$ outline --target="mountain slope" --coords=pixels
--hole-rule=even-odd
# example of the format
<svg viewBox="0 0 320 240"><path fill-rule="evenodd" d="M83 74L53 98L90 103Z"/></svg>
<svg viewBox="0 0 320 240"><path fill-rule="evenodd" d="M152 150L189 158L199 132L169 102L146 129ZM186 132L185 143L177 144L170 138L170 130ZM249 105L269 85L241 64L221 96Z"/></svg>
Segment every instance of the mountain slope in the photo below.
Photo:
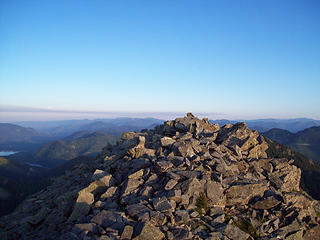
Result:
<svg viewBox="0 0 320 240"><path fill-rule="evenodd" d="M303 154L312 160L320 162L320 127L312 127L296 133L291 133L285 130L279 129L272 129L266 132L262 133L265 136L282 144L286 145L299 152Z"/></svg>
<svg viewBox="0 0 320 240"><path fill-rule="evenodd" d="M260 239L318 239L320 231L320 203L312 198L300 188L301 170L293 164L290 159L269 157L277 152L267 152L272 141L267 141L256 131L252 131L243 123L221 127L209 123L208 119L199 120L190 113L186 117L168 121L152 130L135 133L131 132L123 134L120 143L112 147L105 148L99 158L95 159L93 166L81 165L55 180L53 184L45 190L31 196L12 214L0 219L0 237L7 240L24 238L25 239L132 239L136 240L193 239Z"/></svg>
<svg viewBox="0 0 320 240"><path fill-rule="evenodd" d="M62 175L66 172L85 164L86 166L90 166L94 163L95 157L91 156L80 156L64 163L55 168L49 169L27 164L23 162L9 159L8 158L0 157L0 216L8 214L14 210L18 205L22 201L29 195L39 191L51 184L53 179Z"/></svg>
<svg viewBox="0 0 320 240"><path fill-rule="evenodd" d="M27 128L12 124L6 123L0 123L0 143L9 142L14 142L31 141L35 138L40 136L42 135L35 130L31 128Z"/></svg>
<svg viewBox="0 0 320 240"><path fill-rule="evenodd" d="M266 132L262 133L265 136L273 140L283 144L288 144L294 138L295 134L290 132L290 131L277 128L274 128Z"/></svg>
<svg viewBox="0 0 320 240"><path fill-rule="evenodd" d="M6 214L10 212L27 196L41 189L50 182L42 176L43 169L37 168L39 167L30 166L24 163L15 161L2 157L0 157L0 216Z"/></svg>
<svg viewBox="0 0 320 240"><path fill-rule="evenodd" d="M269 157L283 158L292 159L294 160L294 164L299 167L302 171L301 180L301 187L309 194L314 198L320 200L320 184L319 186L320 178L320 163L309 159L305 156L298 152L294 151L290 148L284 145L278 143L266 138L269 146L268 150L266 151Z"/></svg>
<svg viewBox="0 0 320 240"><path fill-rule="evenodd" d="M46 134L40 133L34 129L30 128L27 128L12 124L6 123L0 123L0 150L17 150L17 151L34 149L34 148L38 146L42 143L48 140L48 136Z"/></svg>
<svg viewBox="0 0 320 240"><path fill-rule="evenodd" d="M78 132L66 138L66 140L61 140L46 144L33 153L27 152L21 152L4 158L0 158L0 216L11 212L26 196L43 188L51 182L50 178L59 176L66 171L71 169L76 166L82 164L90 165L96 155L100 153L103 148L118 141L118 137L96 132L94 133L82 132ZM35 167L39 165L52 168L50 169Z"/></svg>
<svg viewBox="0 0 320 240"><path fill-rule="evenodd" d="M101 152L102 149L109 144L115 144L118 139L117 137L110 135L97 132L86 134L81 133L81 134L77 136L73 135L70 140L61 140L49 143L43 146L33 153L33 162L45 166L49 167L53 167L58 166L62 162L75 158L82 155L96 155Z"/></svg>

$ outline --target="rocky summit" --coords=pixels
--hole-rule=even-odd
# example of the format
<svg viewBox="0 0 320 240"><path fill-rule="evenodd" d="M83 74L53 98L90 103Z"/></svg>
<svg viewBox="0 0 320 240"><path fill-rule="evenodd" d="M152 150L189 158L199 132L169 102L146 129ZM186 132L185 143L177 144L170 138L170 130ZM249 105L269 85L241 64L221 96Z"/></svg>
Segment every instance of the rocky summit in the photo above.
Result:
<svg viewBox="0 0 320 240"><path fill-rule="evenodd" d="M152 130L146 130L139 133L132 132L124 133L119 144L105 148L92 166L80 165L54 181L53 185L28 198L11 214L2 218L0 222L0 239L19 239L104 240L115 239L152 240L175 239L207 239L211 240L226 239L238 240L259 239L320 239L320 204L300 188L301 170L292 164L293 160L269 158L266 152L269 143L256 131L251 131L244 123L228 124L220 128L217 124L212 124L206 119L201 120L189 113L186 117L168 121Z"/></svg>

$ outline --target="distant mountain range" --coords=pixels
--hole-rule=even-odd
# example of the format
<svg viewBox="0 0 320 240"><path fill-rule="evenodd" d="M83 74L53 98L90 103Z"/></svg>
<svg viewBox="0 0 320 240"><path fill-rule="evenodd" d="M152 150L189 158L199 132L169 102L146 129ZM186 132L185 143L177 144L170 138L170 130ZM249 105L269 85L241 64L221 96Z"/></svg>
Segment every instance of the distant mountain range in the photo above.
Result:
<svg viewBox="0 0 320 240"><path fill-rule="evenodd" d="M31 121L17 122L13 124L9 123L0 123L0 150L28 151L35 150L45 143L62 139L73 134L77 134L80 132L100 132L111 135L120 136L123 132L134 131L138 131L145 128L151 128L164 122L164 120L152 118L114 118L116 119L74 120L52 121ZM233 124L240 121L246 122L249 128L258 130L260 132L265 132L273 128L280 128L295 133L310 127L316 126L320 126L320 120L316 120L305 118L299 118L295 119L269 119L247 120L239 120L237 121L221 119L223 120L211 120L212 123L217 123L222 126L228 123Z"/></svg>
<svg viewBox="0 0 320 240"><path fill-rule="evenodd" d="M140 130L144 128L152 128L156 125L163 123L164 120L152 118L114 118L116 119L74 120L52 121L27 121L11 123L0 123L0 149L9 148L17 148L13 150L22 150L16 147L28 148L32 145L51 141L61 139L76 132L85 131L93 132L98 131L113 135L117 135L120 136L122 132ZM249 128L258 130L260 132L265 132L273 128L280 128L294 133L313 126L320 126L320 120L316 120L305 118L298 118L294 119L268 119L246 120L228 120L224 119L218 120L209 120L213 123L218 123L222 126L228 123L233 124L240 121L246 122Z"/></svg>
<svg viewBox="0 0 320 240"><path fill-rule="evenodd" d="M8 123L0 123L0 143L9 142L30 141L34 141L38 138L42 136L41 134L34 129L30 128L23 127L16 125Z"/></svg>
<svg viewBox="0 0 320 240"><path fill-rule="evenodd" d="M48 143L43 146L35 151L32 155L35 160L37 160L33 162L49 167L53 167L57 166L62 162L76 158L76 157L89 155L90 156L94 156L101 152L101 150L109 144L113 146L119 138L115 136L110 135L98 132L93 133L89 133L79 136L75 137L76 134L67 138L69 140L60 140ZM83 134L83 132L80 133Z"/></svg>
<svg viewBox="0 0 320 240"><path fill-rule="evenodd" d="M267 119L245 120L228 120L224 119L218 120L209 120L213 123L217 123L221 126L222 126L228 123L233 124L237 122L245 122L251 130L252 129L257 130L260 132L265 132L273 128L277 128L287 130L294 133L314 126L320 126L320 120L316 120L307 118L296 118L294 119Z"/></svg>
<svg viewBox="0 0 320 240"><path fill-rule="evenodd" d="M116 118L114 119L100 119L90 120L86 119L82 120L75 120L53 121L40 122L38 121L18 122L14 123L20 126L32 128L37 131L45 133L51 136L59 137L59 138L67 136L80 131L86 131L91 132L100 131L109 134L116 135L120 136L123 132L129 131L140 130L146 128L151 128L159 124L163 123L163 120L152 118Z"/></svg>
<svg viewBox="0 0 320 240"><path fill-rule="evenodd" d="M49 168L53 168L65 163L67 161L76 158L80 156L91 156L93 157L100 153L102 149L108 145L115 144L119 137L98 132L91 133L87 132L79 132L67 137L63 140L59 140L50 142L43 145L35 150L31 152L22 152L11 155L6 158L14 160L36 164Z"/></svg>
<svg viewBox="0 0 320 240"><path fill-rule="evenodd" d="M14 124L6 123L0 123L0 150L27 151L32 151L38 148L42 145L49 142L57 140L63 140L64 138L74 134L81 134L82 131L86 134L95 132L99 132L110 135L119 136L124 132L131 131L138 131L145 128L152 128L156 125L160 124L164 121L162 120L151 118L118 118L114 119L81 120L73 120L40 122L36 121L26 122L19 122Z"/></svg>
<svg viewBox="0 0 320 240"><path fill-rule="evenodd" d="M31 150L52 139L48 134L36 131L35 129L31 128L22 127L14 124L4 123L0 123L0 150L26 151Z"/></svg>
<svg viewBox="0 0 320 240"><path fill-rule="evenodd" d="M309 158L318 162L320 162L320 127L311 127L295 133L290 132L286 130L275 128L261 134L273 140L290 147L298 152L302 153Z"/></svg>

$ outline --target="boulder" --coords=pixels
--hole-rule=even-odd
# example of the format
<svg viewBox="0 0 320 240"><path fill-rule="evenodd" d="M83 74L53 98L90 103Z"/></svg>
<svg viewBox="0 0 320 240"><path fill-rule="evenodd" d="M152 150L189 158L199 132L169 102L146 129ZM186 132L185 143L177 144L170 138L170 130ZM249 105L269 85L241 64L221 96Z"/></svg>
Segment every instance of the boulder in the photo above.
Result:
<svg viewBox="0 0 320 240"><path fill-rule="evenodd" d="M273 196L272 196L268 197L268 198L257 201L252 205L252 208L260 210L267 210L272 208L275 207L281 203L282 202L278 200Z"/></svg>
<svg viewBox="0 0 320 240"><path fill-rule="evenodd" d="M169 137L162 137L160 140L162 148L163 147L168 147L168 148L172 146L175 142L175 140Z"/></svg>
<svg viewBox="0 0 320 240"><path fill-rule="evenodd" d="M152 200L153 206L155 210L161 212L165 212L171 210L175 209L174 208L171 202L169 202L169 200L164 196L160 198L156 198Z"/></svg>
<svg viewBox="0 0 320 240"><path fill-rule="evenodd" d="M99 232L98 228L95 223L84 223L80 224L75 224L72 230L72 232L78 235L79 235L83 232L90 232L98 234Z"/></svg>
<svg viewBox="0 0 320 240"><path fill-rule="evenodd" d="M224 190L221 185L217 182L211 181L209 179L205 185L205 189L206 195L209 201L210 205L216 206L220 206L224 207L226 203L226 197L224 194Z"/></svg>
<svg viewBox="0 0 320 240"><path fill-rule="evenodd" d="M138 179L142 177L144 173L144 171L145 170L141 169L140 170L135 172L127 177L130 179Z"/></svg>
<svg viewBox="0 0 320 240"><path fill-rule="evenodd" d="M227 224L226 226L219 230L230 239L233 240L245 240L249 239L250 235L249 234L244 232L237 227L232 224Z"/></svg>
<svg viewBox="0 0 320 240"><path fill-rule="evenodd" d="M134 230L135 230L134 236L133 240L163 240L165 237L164 233L158 228L150 224L146 223L140 223L136 225Z"/></svg>
<svg viewBox="0 0 320 240"><path fill-rule="evenodd" d="M78 195L78 197L74 206L73 212L72 213L69 219L71 221L77 220L79 217L84 216L88 214L91 208L91 204L93 204L94 200L94 195L89 192L85 191L80 191Z"/></svg>
<svg viewBox="0 0 320 240"><path fill-rule="evenodd" d="M97 224L104 228L109 228L118 230L122 230L124 227L124 223L120 214L114 211L111 211L103 210L91 219L92 222Z"/></svg>
<svg viewBox="0 0 320 240"><path fill-rule="evenodd" d="M128 225L127 224L124 228L120 238L122 240L131 240L133 234L134 228L132 226Z"/></svg>
<svg viewBox="0 0 320 240"><path fill-rule="evenodd" d="M138 216L139 214L147 212L148 214L151 210L149 208L144 205L140 204L134 204L130 205L126 207L126 211L128 215L134 218Z"/></svg>
<svg viewBox="0 0 320 240"><path fill-rule="evenodd" d="M138 187L143 183L143 180L134 179L132 178L128 178L125 182L122 189L122 197L124 197L130 194L134 193L138 191Z"/></svg>
<svg viewBox="0 0 320 240"><path fill-rule="evenodd" d="M262 183L254 183L250 184L246 184L236 185L232 186L226 190L226 203L228 206L232 205L241 204L243 205L248 203L251 198L257 196L262 196L264 192L267 188L267 186Z"/></svg>
<svg viewBox="0 0 320 240"><path fill-rule="evenodd" d="M175 155L185 157L191 157L195 155L194 151L192 147L192 144L187 142L177 142L173 144L173 150L175 154Z"/></svg>
<svg viewBox="0 0 320 240"><path fill-rule="evenodd" d="M170 179L166 184L165 186L165 190L171 190L178 182L178 181L174 179Z"/></svg>

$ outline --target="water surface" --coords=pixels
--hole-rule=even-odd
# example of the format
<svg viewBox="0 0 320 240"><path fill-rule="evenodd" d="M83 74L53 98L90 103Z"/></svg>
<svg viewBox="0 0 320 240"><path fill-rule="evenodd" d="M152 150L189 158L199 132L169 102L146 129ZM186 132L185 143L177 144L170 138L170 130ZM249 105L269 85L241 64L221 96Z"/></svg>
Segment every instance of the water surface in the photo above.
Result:
<svg viewBox="0 0 320 240"><path fill-rule="evenodd" d="M0 157L8 156L14 154L19 152L11 151L0 151Z"/></svg>

